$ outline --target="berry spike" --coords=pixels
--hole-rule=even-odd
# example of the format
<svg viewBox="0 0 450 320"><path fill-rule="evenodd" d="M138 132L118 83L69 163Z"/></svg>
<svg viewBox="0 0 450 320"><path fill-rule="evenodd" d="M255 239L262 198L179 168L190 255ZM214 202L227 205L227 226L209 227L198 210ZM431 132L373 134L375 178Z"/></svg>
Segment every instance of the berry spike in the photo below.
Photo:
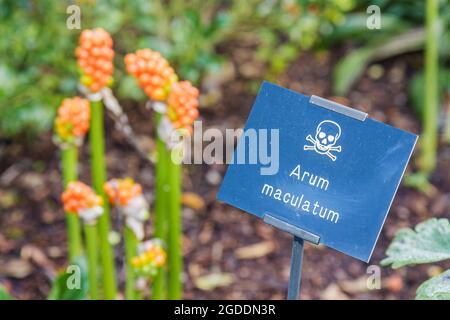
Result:
<svg viewBox="0 0 450 320"><path fill-rule="evenodd" d="M56 137L57 141L61 143L72 143L79 144L89 129L90 121L90 108L88 100L77 97L69 98L64 99L61 105L58 109L54 125Z"/></svg>
<svg viewBox="0 0 450 320"><path fill-rule="evenodd" d="M167 258L167 254L163 247L158 239L147 241L141 244L139 250L139 254L131 259L131 263L132 265L138 273L152 277L156 274L157 268L160 268L165 265Z"/></svg>
<svg viewBox="0 0 450 320"><path fill-rule="evenodd" d="M110 203L116 206L124 207L128 205L132 199L138 196L142 196L142 186L129 177L124 179L113 179L104 184L104 190L109 199Z"/></svg>
<svg viewBox="0 0 450 320"><path fill-rule="evenodd" d="M113 41L110 35L102 28L98 28L91 30L83 30L79 39L79 46L76 48L75 53L82 76L80 80L81 84L88 88L92 92L97 92L106 86L110 85L112 81L114 51L112 50Z"/></svg>
<svg viewBox="0 0 450 320"><path fill-rule="evenodd" d="M192 124L199 115L198 109L199 101L198 102L199 94L199 90L188 81L181 81L172 84L171 90L168 96L167 102L168 106L168 116L172 123L175 129L184 129L190 134L192 130Z"/></svg>
<svg viewBox="0 0 450 320"><path fill-rule="evenodd" d="M137 79L139 85L150 99L157 101L161 101L165 100L170 90L171 84L177 80L177 77L173 69L168 62L159 52L147 48L145 49L137 50L136 52L127 54L124 59L127 71Z"/></svg>
<svg viewBox="0 0 450 320"><path fill-rule="evenodd" d="M67 212L79 214L80 211L94 208L102 205L102 198L95 194L91 188L82 182L78 181L74 181L69 183L66 189L63 193L61 197L63 202L65 211Z"/></svg>
<svg viewBox="0 0 450 320"><path fill-rule="evenodd" d="M87 185L79 181L71 181L61 196L63 202L65 211L70 214L77 214L84 222L84 227L85 231L88 266L89 292L92 300L98 300L97 273L98 254L97 239L97 232L96 223L99 216L103 214L102 202L102 198L94 193L94 191Z"/></svg>

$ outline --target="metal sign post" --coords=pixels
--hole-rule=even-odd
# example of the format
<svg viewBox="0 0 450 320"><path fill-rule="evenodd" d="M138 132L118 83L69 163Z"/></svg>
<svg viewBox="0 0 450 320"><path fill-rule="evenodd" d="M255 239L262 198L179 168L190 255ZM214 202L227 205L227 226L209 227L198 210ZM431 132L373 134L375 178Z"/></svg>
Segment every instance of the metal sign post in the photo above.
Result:
<svg viewBox="0 0 450 320"><path fill-rule="evenodd" d="M320 241L320 237L314 234L290 224L273 216L269 212L264 215L263 221L281 230L289 233L293 235L290 276L288 288L288 294L287 296L289 300L294 300L299 298L299 294L301 282L302 261L304 248L304 241L307 241L317 245Z"/></svg>
<svg viewBox="0 0 450 320"><path fill-rule="evenodd" d="M302 260L303 256L304 246L304 241L301 237L294 236L292 244L291 267L290 272L290 276L287 296L288 300L295 300L299 298L299 293L301 285Z"/></svg>

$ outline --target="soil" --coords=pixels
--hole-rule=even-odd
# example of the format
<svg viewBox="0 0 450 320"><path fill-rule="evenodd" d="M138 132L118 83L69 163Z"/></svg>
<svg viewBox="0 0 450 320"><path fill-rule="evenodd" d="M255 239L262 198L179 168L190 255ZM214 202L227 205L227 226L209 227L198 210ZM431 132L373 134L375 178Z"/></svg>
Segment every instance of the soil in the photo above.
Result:
<svg viewBox="0 0 450 320"><path fill-rule="evenodd" d="M186 165L184 169L183 187L185 192L194 192L204 200L204 208L197 210L187 207L183 208L184 297L188 299L285 299L291 251L291 237L265 224L253 216L215 200L215 196L226 168L224 165ZM32 143L0 142L0 280L18 299L46 299L54 273L66 265L65 222L59 199L61 188L58 151L52 142L51 133L46 133ZM331 67L342 53L303 53L278 80L279 84L308 95L312 94L336 100L369 113L371 117L415 133L420 131L419 123L408 103L407 81L422 59L421 54L413 54L386 61L379 65L382 74L373 75L368 70L349 93L348 98L331 97ZM306 244L303 265L301 299L412 299L419 284L443 268L449 268L449 263L404 268L397 270L380 267L381 277L380 289L367 289L366 281L372 269L367 264L325 247ZM435 188L430 196L416 190L401 186L391 209L369 265L378 266L391 239L399 228L410 227L430 217L450 217L450 146L440 146L438 157L438 167L431 181ZM217 104L201 109L203 127L235 128L244 126L255 96L249 89L256 80L243 74L239 67L242 63L240 56L233 56L235 74L220 87L221 97ZM144 186L146 199L153 202L154 166L141 158L114 127L111 118L106 117L107 145L107 168L109 177L131 176ZM152 146L152 113L141 104L122 101L133 128L147 146ZM86 142L80 155L84 162L80 163L81 180L89 183L89 146ZM119 278L123 284L123 270L118 260ZM246 70L253 67L258 75L260 65L246 65ZM147 231L151 235L151 222ZM415 168L412 162L409 172ZM118 244L117 253L122 250Z"/></svg>

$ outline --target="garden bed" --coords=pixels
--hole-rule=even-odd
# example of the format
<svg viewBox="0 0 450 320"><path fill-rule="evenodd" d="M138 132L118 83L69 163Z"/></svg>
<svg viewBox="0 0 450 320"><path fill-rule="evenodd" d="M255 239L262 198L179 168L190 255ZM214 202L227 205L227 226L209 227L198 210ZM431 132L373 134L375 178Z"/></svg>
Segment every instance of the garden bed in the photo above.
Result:
<svg viewBox="0 0 450 320"><path fill-rule="evenodd" d="M191 299L285 299L288 279L291 243L289 236L236 209L216 201L215 196L226 169L224 165L192 165L184 167L184 192L196 192L205 202L202 209L183 208L184 284L184 298ZM0 154L0 267L1 280L9 287L13 295L20 299L45 299L50 287L50 279L56 271L64 267L66 254L64 213L60 204L61 182L57 149L48 133L31 145L2 142ZM366 291L366 264L324 247L306 244L301 297L306 299L385 298L414 298L417 286L431 275L435 275L439 267L422 266L394 271L388 268L381 268L382 290ZM340 101L368 113L371 117L411 132L419 133L419 125L408 103L406 80L423 57L419 54L412 54L384 62L377 71L369 69L346 98L336 98ZM441 147L438 157L438 169L434 174L432 181L436 188L429 196L412 189L401 187L394 202L371 260L371 264L379 264L390 241L399 227L410 227L430 217L449 217L450 195L444 191L450 189L450 147ZM249 93L249 68L259 69L258 65L246 65L246 73L240 69L242 54L234 56L235 76L221 87L222 98L217 105L202 109L203 127L235 128L243 126L256 95ZM280 78L280 84L305 94L330 98L331 67L342 53L321 54L306 53L299 57ZM107 164L109 177L131 176L143 185L147 199L153 200L154 171L150 163L139 157L115 128L113 121L107 116ZM155 143L150 139L152 130L151 112L142 105L123 102L133 127L144 145L151 147ZM82 181L89 181L88 164L82 163L80 172ZM89 146L86 142L81 159L87 159ZM120 281L123 286L124 271L120 269ZM443 268L449 263L440 263Z"/></svg>

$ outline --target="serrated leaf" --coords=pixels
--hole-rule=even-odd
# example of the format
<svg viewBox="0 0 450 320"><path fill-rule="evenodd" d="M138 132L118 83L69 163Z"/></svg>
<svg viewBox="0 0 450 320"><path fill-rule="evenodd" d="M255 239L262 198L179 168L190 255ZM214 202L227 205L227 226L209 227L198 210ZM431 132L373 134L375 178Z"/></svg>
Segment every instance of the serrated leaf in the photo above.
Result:
<svg viewBox="0 0 450 320"><path fill-rule="evenodd" d="M87 265L85 257L78 257L72 265L74 268L64 270L58 275L54 281L50 292L48 298L50 300L82 300L86 298L88 290L88 280ZM75 277L80 277L77 279L73 278Z"/></svg>
<svg viewBox="0 0 450 320"><path fill-rule="evenodd" d="M406 265L411 265L434 262L450 259L450 225L448 219L439 219L433 218L421 223L416 226L415 230L408 228L400 229L397 233L393 241L386 252L388 257L381 261L381 265L388 265L392 264L392 268L396 269Z"/></svg>
<svg viewBox="0 0 450 320"><path fill-rule="evenodd" d="M416 299L423 300L450 300L450 269L443 273L432 278L423 283L416 291Z"/></svg>

